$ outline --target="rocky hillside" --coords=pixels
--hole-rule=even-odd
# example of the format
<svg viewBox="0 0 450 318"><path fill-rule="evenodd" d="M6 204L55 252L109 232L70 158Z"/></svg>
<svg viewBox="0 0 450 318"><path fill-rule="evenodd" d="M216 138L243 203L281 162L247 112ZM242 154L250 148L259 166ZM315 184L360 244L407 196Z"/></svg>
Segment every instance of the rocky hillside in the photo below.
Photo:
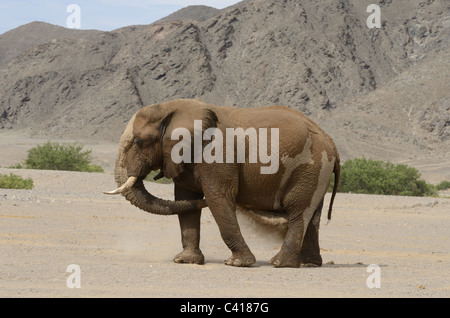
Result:
<svg viewBox="0 0 450 318"><path fill-rule="evenodd" d="M431 155L449 155L450 143L450 46L450 2L443 0L380 0L382 23L381 29L369 29L366 24L368 1L302 0L247 0L222 10L201 6L189 7L150 25L125 27L111 32L69 30L52 25L32 23L0 35L0 131L9 129L24 130L31 134L43 136L118 140L125 123L141 106L174 98L199 98L211 103L244 107L280 104L303 111L326 129L335 140L344 158L363 155L384 159L405 160ZM31 32L38 25L42 31Z"/></svg>
<svg viewBox="0 0 450 318"><path fill-rule="evenodd" d="M0 35L0 66L8 62L23 52L30 48L37 45L46 43L53 40L70 37L74 39L96 34L101 33L101 31L82 31L73 29L69 29L42 22L33 22L28 24L27 24Z"/></svg>
<svg viewBox="0 0 450 318"><path fill-rule="evenodd" d="M200 22L204 21L219 14L220 10L212 7L201 5L192 5L179 10L160 20L156 23L161 23L178 20L183 21L188 21L190 20Z"/></svg>

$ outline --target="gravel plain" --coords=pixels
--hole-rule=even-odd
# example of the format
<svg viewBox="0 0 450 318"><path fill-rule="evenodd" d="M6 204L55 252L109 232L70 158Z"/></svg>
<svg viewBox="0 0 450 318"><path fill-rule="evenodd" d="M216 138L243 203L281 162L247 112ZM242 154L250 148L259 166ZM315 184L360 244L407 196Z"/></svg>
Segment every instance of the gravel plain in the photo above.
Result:
<svg viewBox="0 0 450 318"><path fill-rule="evenodd" d="M261 232L248 220L240 218L241 231L257 259L256 264L249 268L233 268L222 263L231 254L220 237L217 226L208 209L203 211L201 247L206 259L206 265L174 264L171 259L182 249L177 218L151 215L132 206L121 196L106 196L101 192L115 188L112 170L116 152L116 144L90 143L96 163L104 165L105 173L86 173L54 171L23 170L0 168L0 174L14 173L34 180L34 188L30 190L0 190L0 297L169 297L173 298L222 297L290 298L307 297L450 297L450 199L344 194L337 194L332 220L327 224L326 215L322 216L320 240L324 265L319 268L273 268L268 261L280 248L281 242L278 238ZM0 139L1 150L0 165L6 167L22 161L28 149L40 140L3 135ZM168 199L173 198L172 186L148 183L146 187L155 195ZM78 265L80 288L69 288L73 282L71 264ZM330 196L326 196L325 210Z"/></svg>

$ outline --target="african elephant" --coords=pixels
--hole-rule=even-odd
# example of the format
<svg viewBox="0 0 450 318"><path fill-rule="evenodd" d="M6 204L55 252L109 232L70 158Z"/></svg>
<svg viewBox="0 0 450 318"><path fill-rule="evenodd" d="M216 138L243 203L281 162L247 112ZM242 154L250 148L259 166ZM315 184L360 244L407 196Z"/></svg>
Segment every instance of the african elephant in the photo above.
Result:
<svg viewBox="0 0 450 318"><path fill-rule="evenodd" d="M241 108L211 105L198 100L180 99L142 107L129 122L120 140L118 156L115 169L115 178L119 188L106 194L121 194L134 205L147 212L164 215L178 214L183 251L173 258L176 263L204 263L204 257L199 247L201 209L208 206L219 228L222 239L233 253L224 264L235 266L250 266L255 262L255 258L243 238L236 218L236 208L250 210L265 220L269 216L284 220L287 227L281 249L270 261L276 267L298 267L302 264L321 267L322 263L319 246L318 232L323 201L333 172L335 176L335 181L328 213L329 220L339 180L340 165L339 154L333 141L324 131L302 113L283 106L274 106L258 108ZM263 172L262 168L268 168L268 152L262 155L257 162L251 161L251 149L245 152L244 160L237 160L239 142L227 144L226 152L220 152L220 138L232 128L245 130L243 136L236 135L248 148L253 137L249 132L259 132L261 138L257 149L271 149L272 170ZM164 176L174 180L175 201L163 200L153 196L144 189L143 180L149 172L160 169L158 178ZM215 150L215 161L197 160L186 151L196 149L206 155L208 145ZM266 133L267 146L263 143L262 132ZM180 132L191 132L185 140ZM270 129L271 138L267 141L268 133L262 129ZM174 158L182 154L184 161ZM201 136L209 130L209 137ZM182 140L189 147L181 147ZM212 135L210 128L215 129ZM212 147L213 141L217 147Z"/></svg>

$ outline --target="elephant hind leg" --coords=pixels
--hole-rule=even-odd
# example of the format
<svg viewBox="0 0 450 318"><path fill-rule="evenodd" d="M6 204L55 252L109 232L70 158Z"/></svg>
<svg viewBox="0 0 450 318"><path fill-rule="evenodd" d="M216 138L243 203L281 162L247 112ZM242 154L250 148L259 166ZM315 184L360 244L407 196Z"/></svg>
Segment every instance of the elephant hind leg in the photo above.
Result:
<svg viewBox="0 0 450 318"><path fill-rule="evenodd" d="M317 255L319 252L317 232L323 201L326 189L319 189L298 182L297 186L293 186L283 199L283 204L288 214L288 229L281 249L277 255L271 259L271 263L277 267L299 267L303 262L319 263ZM304 176L297 176L296 180L304 180ZM306 243L304 248L302 246Z"/></svg>
<svg viewBox="0 0 450 318"><path fill-rule="evenodd" d="M301 266L310 267L318 267L322 265L322 258L320 254L319 239L319 230L320 220L323 204L323 199L319 205L316 209L312 218L307 228L304 239L300 255L300 262Z"/></svg>
<svg viewBox="0 0 450 318"><path fill-rule="evenodd" d="M276 267L299 267L301 262L301 258L300 258L303 241L304 233L304 220L299 220L294 222L289 222L289 227L285 238L281 248L279 252L271 259L270 263Z"/></svg>
<svg viewBox="0 0 450 318"><path fill-rule="evenodd" d="M323 150L320 154L322 159L318 161L319 155L313 156L313 162L305 167L300 166L293 173L290 178L292 182L285 195L282 201L283 205L288 213L288 230L282 247L279 253L270 261L276 266L286 266L299 267L301 263L320 265L322 264L318 242L318 234L319 224L323 202L334 167L334 161L333 156L329 162L327 151ZM302 247L305 240L305 248Z"/></svg>

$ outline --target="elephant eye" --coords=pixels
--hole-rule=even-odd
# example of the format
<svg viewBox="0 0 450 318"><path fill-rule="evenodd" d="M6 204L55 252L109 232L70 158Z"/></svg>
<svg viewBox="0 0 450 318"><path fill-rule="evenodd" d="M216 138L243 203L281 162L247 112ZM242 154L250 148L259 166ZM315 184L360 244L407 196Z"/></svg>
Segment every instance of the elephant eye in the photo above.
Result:
<svg viewBox="0 0 450 318"><path fill-rule="evenodd" d="M142 148L143 144L143 143L142 139L141 139L137 137L137 138L134 139L134 142L138 148Z"/></svg>

